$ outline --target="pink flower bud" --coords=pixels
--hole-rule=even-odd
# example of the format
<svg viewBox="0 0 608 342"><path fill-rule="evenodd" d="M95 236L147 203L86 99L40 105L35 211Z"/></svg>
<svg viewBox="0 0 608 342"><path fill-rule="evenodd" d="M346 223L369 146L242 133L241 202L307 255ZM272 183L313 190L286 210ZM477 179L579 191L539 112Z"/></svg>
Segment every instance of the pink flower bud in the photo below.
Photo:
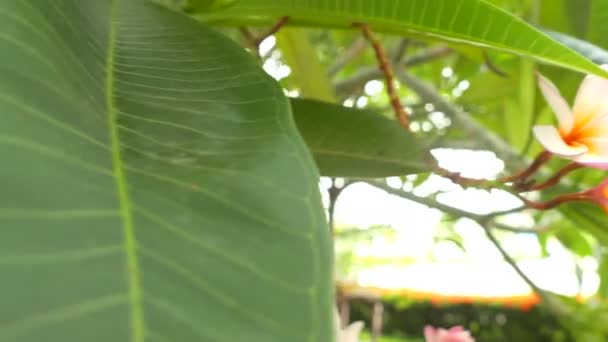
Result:
<svg viewBox="0 0 608 342"><path fill-rule="evenodd" d="M590 189L586 193L590 198L592 200L601 206L608 215L608 177L603 182L594 188Z"/></svg>

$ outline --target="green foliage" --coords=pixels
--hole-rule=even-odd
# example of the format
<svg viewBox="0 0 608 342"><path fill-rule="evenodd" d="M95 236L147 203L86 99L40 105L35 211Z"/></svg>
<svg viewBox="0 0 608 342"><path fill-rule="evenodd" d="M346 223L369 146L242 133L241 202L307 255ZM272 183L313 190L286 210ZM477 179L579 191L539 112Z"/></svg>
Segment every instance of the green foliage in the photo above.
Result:
<svg viewBox="0 0 608 342"><path fill-rule="evenodd" d="M225 8L234 4L239 0L183 0L184 4L183 5L183 9L187 12L191 13L211 11Z"/></svg>
<svg viewBox="0 0 608 342"><path fill-rule="evenodd" d="M421 139L416 139L393 121L368 110L361 110L310 100L292 99L292 105L296 123L314 157L322 175L336 177L367 178L375 178L427 172L430 166L425 163L425 154L430 144Z"/></svg>
<svg viewBox="0 0 608 342"><path fill-rule="evenodd" d="M331 319L332 285L329 239L317 189L317 172L290 115L289 104L279 88L240 47L206 26L145 1L11 1L0 4L0 48L5 66L0 69L0 152L2 156L0 209L0 341L327 341L333 330Z"/></svg>
<svg viewBox="0 0 608 342"><path fill-rule="evenodd" d="M291 77L298 88L302 97L331 102L335 101L336 98L333 87L327 75L323 66L320 62L316 50L310 42L307 30L303 29L286 28L277 33L277 44L281 51L283 57L287 63L291 68Z"/></svg>
<svg viewBox="0 0 608 342"><path fill-rule="evenodd" d="M479 45L503 51L532 57L542 61L574 70L602 75L608 74L576 53L551 39L541 32L505 11L482 0L411 0L406 2L399 0L382 0L368 1L364 0L348 2L337 0L308 1L302 0L281 1L267 0L251 0L240 2L224 11L201 15L204 20L226 24L241 25L249 23L268 23L286 15L293 24L339 28L352 27L353 23L367 23L377 32L397 34L418 34L422 36L432 36L459 42Z"/></svg>
<svg viewBox="0 0 608 342"><path fill-rule="evenodd" d="M589 41L605 49L608 49L608 25L605 24L608 22L608 2L601 0L589 0L591 4L590 14L588 20L588 25L586 37Z"/></svg>

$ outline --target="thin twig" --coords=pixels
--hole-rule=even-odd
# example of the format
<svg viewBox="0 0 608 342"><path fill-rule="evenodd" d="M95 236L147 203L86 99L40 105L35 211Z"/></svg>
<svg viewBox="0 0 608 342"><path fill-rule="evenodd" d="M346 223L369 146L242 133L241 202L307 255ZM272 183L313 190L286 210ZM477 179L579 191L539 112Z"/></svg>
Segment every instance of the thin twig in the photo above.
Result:
<svg viewBox="0 0 608 342"><path fill-rule="evenodd" d="M333 64L329 67L328 72L328 76L332 77L336 75L350 62L362 53L367 44L365 36L358 36L354 41L343 53L338 56Z"/></svg>
<svg viewBox="0 0 608 342"><path fill-rule="evenodd" d="M519 267L514 260L506 251L501 245L497 239L492 232L492 228L481 222L478 222L484 230L488 238L500 253L505 261L509 264L526 283L531 287L534 292L546 302L550 301L549 300L548 295L531 280Z"/></svg>
<svg viewBox="0 0 608 342"><path fill-rule="evenodd" d="M411 41L407 38L402 38L397 47L393 52L392 55L391 60L394 65L398 65L406 54Z"/></svg>
<svg viewBox="0 0 608 342"><path fill-rule="evenodd" d="M491 60L487 52L483 51L482 53L485 65L486 65L488 69L496 74L501 77L507 78L509 75L505 72L498 68Z"/></svg>
<svg viewBox="0 0 608 342"><path fill-rule="evenodd" d="M436 60L436 59L444 57L453 53L452 49L446 46L434 46L436 47L431 47L427 49L420 53L412 55L412 56L407 58L404 62L403 65L408 68L421 64L422 64Z"/></svg>
<svg viewBox="0 0 608 342"><path fill-rule="evenodd" d="M289 18L288 16L283 16L272 26L262 35L256 39L254 40L255 45L259 47L260 44L267 38L275 34L288 22Z"/></svg>
<svg viewBox="0 0 608 342"><path fill-rule="evenodd" d="M381 43L375 38L367 24L356 23L355 26L360 28L364 36L372 46L380 69L384 75L389 101L393 108L396 118L401 126L410 133L409 120L409 114L401 104L396 85L395 76L389 60Z"/></svg>
<svg viewBox="0 0 608 342"><path fill-rule="evenodd" d="M335 232L334 231L334 219L335 207L338 199L340 195L345 188L351 184L347 182L341 187L336 185L336 179L332 177L331 181L332 183L328 190L329 201L328 206L328 223L331 233Z"/></svg>
<svg viewBox="0 0 608 342"><path fill-rule="evenodd" d="M256 43L256 38L249 28L245 27L239 27L239 31L244 39L246 44L249 46L253 54L259 62L264 58L260 56L259 49L259 44Z"/></svg>
<svg viewBox="0 0 608 342"><path fill-rule="evenodd" d="M498 216L505 214L509 214L524 210L527 208L525 207L520 207L511 209L507 211L501 211L483 215L473 213L444 204L432 198L426 197L421 197L413 194L413 193L404 191L400 189L395 189L380 181L360 180L372 186L385 191L390 194L398 196L441 211L451 215L467 218L475 221L488 222ZM529 232L530 233L535 233L538 231L531 229L523 229L510 226L503 224L492 222L499 229L519 233Z"/></svg>
<svg viewBox="0 0 608 342"><path fill-rule="evenodd" d="M401 82L418 94L422 100L434 104L436 110L442 112L472 141L479 141L482 147L495 152L499 158L505 161L505 165L511 169L520 169L525 167L526 165L518 153L513 148L494 132L490 131L479 123L468 113L459 108L454 105L437 91L433 86L398 68L397 76Z"/></svg>
<svg viewBox="0 0 608 342"><path fill-rule="evenodd" d="M352 77L338 82L335 85L337 94L344 96L364 87L367 82L374 80L383 78L383 72L376 67L372 67L368 68L365 68L359 71ZM452 50L446 47L441 46L439 47L433 47L423 51L422 53L416 54L398 63L394 63L396 71L402 68L407 68L426 63L445 56L453 52ZM393 53L394 56L397 53Z"/></svg>
<svg viewBox="0 0 608 342"><path fill-rule="evenodd" d="M556 174L544 182L532 186L525 190L528 190L526 191L541 190L553 186L559 183L562 178L571 172L578 169L583 168L583 165L573 162L572 162L558 171Z"/></svg>
<svg viewBox="0 0 608 342"><path fill-rule="evenodd" d="M545 164L549 161L552 156L553 155L549 152L545 150L539 154L528 168L514 175L502 178L498 181L503 182L523 182L542 167Z"/></svg>
<svg viewBox="0 0 608 342"><path fill-rule="evenodd" d="M544 202L537 202L529 200L522 196L518 195L518 198L523 201L526 206L538 210L547 210L552 209L562 204L569 202L584 201L591 202L595 202L594 196L587 192L579 192L577 193L573 193L561 195L554 198L548 201Z"/></svg>

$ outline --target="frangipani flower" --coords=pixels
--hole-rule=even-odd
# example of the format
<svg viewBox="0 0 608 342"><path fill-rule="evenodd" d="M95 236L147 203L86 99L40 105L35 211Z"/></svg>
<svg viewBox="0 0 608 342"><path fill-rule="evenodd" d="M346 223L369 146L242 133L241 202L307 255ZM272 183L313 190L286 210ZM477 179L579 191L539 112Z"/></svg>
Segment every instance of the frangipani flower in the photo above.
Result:
<svg viewBox="0 0 608 342"><path fill-rule="evenodd" d="M336 342L359 342L359 336L364 326L364 323L360 321L354 322L349 325L343 329L340 326L340 318L337 310L334 310L334 321L336 336Z"/></svg>
<svg viewBox="0 0 608 342"><path fill-rule="evenodd" d="M437 328L427 325L424 329L425 342L475 342L469 331L465 330L462 326L455 326L449 329Z"/></svg>
<svg viewBox="0 0 608 342"><path fill-rule="evenodd" d="M534 134L538 141L543 145L545 149L553 154L572 160L580 164L602 169L608 169L608 79L593 75L586 76L579 88L572 109L552 82L539 74L538 79L540 89L558 119L559 129L549 125L538 125L533 128ZM608 70L608 65L602 65L603 70Z"/></svg>

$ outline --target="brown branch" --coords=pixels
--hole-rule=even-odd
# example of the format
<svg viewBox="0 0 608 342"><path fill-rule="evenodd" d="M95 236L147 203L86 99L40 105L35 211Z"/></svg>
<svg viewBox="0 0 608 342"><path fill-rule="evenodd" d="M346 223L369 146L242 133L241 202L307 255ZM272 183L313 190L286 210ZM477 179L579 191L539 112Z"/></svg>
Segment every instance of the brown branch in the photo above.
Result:
<svg viewBox="0 0 608 342"><path fill-rule="evenodd" d="M384 75L388 97L396 117L400 125L409 132L411 132L409 125L409 114L401 104L396 85L395 75L392 68L388 57L382 45L373 35L368 25L367 24L355 23L354 26L360 28L364 36L372 46L380 69Z"/></svg>
<svg viewBox="0 0 608 342"><path fill-rule="evenodd" d="M573 171L579 169L583 167L583 165L572 162L558 171L556 174L544 182L532 186L525 190L529 191L546 189L547 188L558 184L561 179L568 174Z"/></svg>
<svg viewBox="0 0 608 342"><path fill-rule="evenodd" d="M577 192L579 193L574 193L558 196L548 201L544 202L538 202L529 200L522 196L517 197L527 206L534 209L539 210L548 210L556 207L567 202L582 201L594 202L594 197L586 192Z"/></svg>
<svg viewBox="0 0 608 342"><path fill-rule="evenodd" d="M255 40L254 42L257 47L267 38L275 34L288 22L289 18L288 16L283 16L272 26L262 35L256 39Z"/></svg>
<svg viewBox="0 0 608 342"><path fill-rule="evenodd" d="M547 151L544 151L540 153L529 167L521 172L514 175L502 178L498 181L503 182L514 182L516 181L523 182L542 167L546 163L551 159L551 153Z"/></svg>
<svg viewBox="0 0 608 342"><path fill-rule="evenodd" d="M432 167L434 173L440 176L448 179L464 188L473 187L481 189L485 189L493 187L493 182L485 179L475 179L462 176L459 172L455 172L447 170L439 166L435 163Z"/></svg>

